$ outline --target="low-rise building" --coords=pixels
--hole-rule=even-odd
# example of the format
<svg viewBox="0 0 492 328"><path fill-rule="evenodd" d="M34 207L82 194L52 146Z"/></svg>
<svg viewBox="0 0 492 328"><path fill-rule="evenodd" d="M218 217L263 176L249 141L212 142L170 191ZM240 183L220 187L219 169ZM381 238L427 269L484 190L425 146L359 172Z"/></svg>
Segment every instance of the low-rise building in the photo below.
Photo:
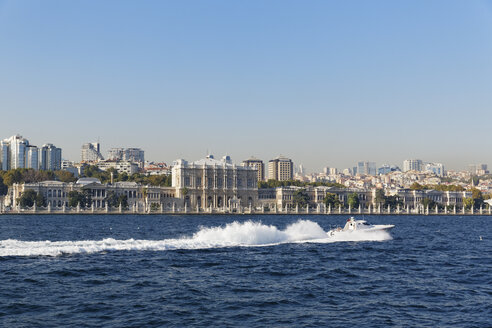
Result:
<svg viewBox="0 0 492 328"><path fill-rule="evenodd" d="M122 173L124 172L130 175L134 174L139 172L139 167L136 163L128 161L119 161L108 160L104 161L101 161L96 163L95 165L100 169L104 171L108 170L108 169L112 168L116 169L118 173Z"/></svg>
<svg viewBox="0 0 492 328"><path fill-rule="evenodd" d="M58 181L46 181L34 183L14 184L11 189L11 206L16 207L18 204L18 199L25 190L33 190L44 197L47 205L54 209L69 206L69 195L70 191L86 192L91 196L92 206L97 209L107 207L108 196L113 193L117 196L126 196L129 207L137 206L140 208L149 208L154 204L161 205L168 210L174 206L183 206L182 200L176 198L175 188L169 187L149 186L141 185L135 182L117 182L113 184L102 184L97 178L82 178L74 183L66 183Z"/></svg>

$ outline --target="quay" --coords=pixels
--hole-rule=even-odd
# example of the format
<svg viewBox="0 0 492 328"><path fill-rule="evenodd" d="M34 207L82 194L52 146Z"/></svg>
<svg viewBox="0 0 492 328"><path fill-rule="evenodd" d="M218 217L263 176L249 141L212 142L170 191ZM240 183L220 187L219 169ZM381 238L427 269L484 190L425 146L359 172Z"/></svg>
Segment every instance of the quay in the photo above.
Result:
<svg viewBox="0 0 492 328"><path fill-rule="evenodd" d="M107 206L103 208L98 208L93 206L89 208L71 207L51 208L51 206L43 207L29 207L21 208L19 205L14 208L0 207L0 215L85 215L111 214L114 215L158 215L162 214L171 215L276 215L406 215L433 216L437 215L458 216L492 216L492 207L488 206L477 209L471 208L470 209L454 207L450 210L446 207L425 208L421 206L414 208L407 207L403 208L398 207L394 208L389 207L383 208L379 206L375 208L360 208L354 209L341 207L333 208L324 206L320 204L316 207L269 207L254 208L250 206L244 207L198 208L189 208L186 206L178 206L174 204L170 207L164 206L162 203L160 207L152 206L142 206L135 204L128 208Z"/></svg>

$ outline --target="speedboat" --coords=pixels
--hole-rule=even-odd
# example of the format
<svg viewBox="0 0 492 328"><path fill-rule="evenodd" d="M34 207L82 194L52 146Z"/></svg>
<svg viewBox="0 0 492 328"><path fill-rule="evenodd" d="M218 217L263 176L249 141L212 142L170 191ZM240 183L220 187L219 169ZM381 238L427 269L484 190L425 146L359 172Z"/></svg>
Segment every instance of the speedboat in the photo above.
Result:
<svg viewBox="0 0 492 328"><path fill-rule="evenodd" d="M382 231L386 231L393 228L395 225L372 225L368 224L365 220L357 220L356 221L354 217L350 217L347 221L343 229L339 227L335 229L331 229L327 234L331 237L339 233L346 232L360 231L367 232Z"/></svg>

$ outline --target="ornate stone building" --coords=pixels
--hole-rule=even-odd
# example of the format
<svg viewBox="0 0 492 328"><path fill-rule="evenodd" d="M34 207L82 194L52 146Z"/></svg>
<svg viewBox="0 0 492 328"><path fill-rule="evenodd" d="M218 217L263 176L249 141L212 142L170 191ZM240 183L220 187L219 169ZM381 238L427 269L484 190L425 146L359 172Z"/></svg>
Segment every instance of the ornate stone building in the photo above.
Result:
<svg viewBox="0 0 492 328"><path fill-rule="evenodd" d="M93 207L97 209L106 207L107 195L112 192L118 196L122 195L126 196L129 207L148 208L154 204L158 206L162 205L164 209L168 210L174 207L182 207L182 200L175 198L175 189L171 187L145 186L134 182L116 182L113 184L102 184L97 178L83 178L74 183L66 183L58 181L46 181L34 183L18 184L14 184L10 189L12 193L9 197L9 205L16 207L18 199L23 192L30 189L42 195L46 201L46 205L49 205L52 209L68 207L69 203L69 197L68 195L70 191L88 191L91 196Z"/></svg>
<svg viewBox="0 0 492 328"><path fill-rule="evenodd" d="M172 184L176 189L176 197L184 199L186 205L194 209L198 208L220 208L227 207L233 209L239 206L246 207L250 206L254 207L258 204L257 171L255 168L246 166L238 166L232 163L229 157L225 156L222 160L216 160L211 154L205 158L194 162L188 162L182 159L175 161L172 171Z"/></svg>

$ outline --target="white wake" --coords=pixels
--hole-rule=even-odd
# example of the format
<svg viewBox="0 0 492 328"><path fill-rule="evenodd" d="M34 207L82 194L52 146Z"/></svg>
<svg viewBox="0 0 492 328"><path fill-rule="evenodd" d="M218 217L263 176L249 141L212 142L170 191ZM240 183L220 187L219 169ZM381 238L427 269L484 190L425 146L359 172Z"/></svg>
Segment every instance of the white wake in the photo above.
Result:
<svg viewBox="0 0 492 328"><path fill-rule="evenodd" d="M65 254L90 253L113 251L160 251L182 249L199 249L241 246L268 246L286 243L302 243L306 242L321 243L327 243L349 241L382 241L391 239L390 233L383 231L368 232L360 231L340 233L333 237L328 237L327 233L315 222L307 220L301 220L288 226L283 231L272 225L265 225L260 222L247 221L242 223L236 222L230 223L224 226L212 227L203 227L190 237L175 239L153 240L137 240L133 239L119 240L108 238L100 240L64 241L23 241L11 239L0 241L0 256L57 256Z"/></svg>

